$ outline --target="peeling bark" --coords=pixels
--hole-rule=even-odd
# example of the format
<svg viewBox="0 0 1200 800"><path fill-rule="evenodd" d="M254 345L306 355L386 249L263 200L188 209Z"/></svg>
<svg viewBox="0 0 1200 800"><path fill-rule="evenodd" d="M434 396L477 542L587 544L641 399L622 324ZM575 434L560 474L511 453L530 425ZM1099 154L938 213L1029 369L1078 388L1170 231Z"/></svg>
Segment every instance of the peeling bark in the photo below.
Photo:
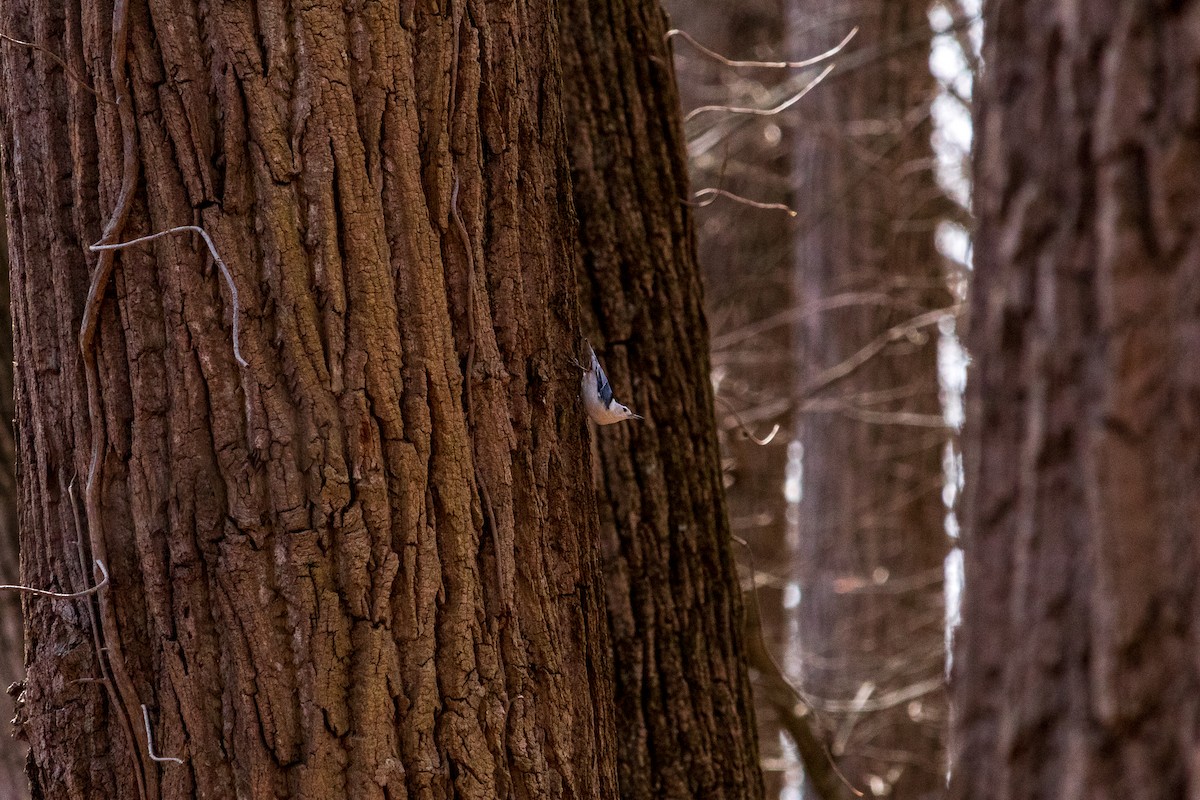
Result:
<svg viewBox="0 0 1200 800"><path fill-rule="evenodd" d="M1016 2L988 5L974 202L979 219L969 343L974 363L968 380L963 523L965 586L962 625L956 636L953 797L992 800L1038 797L1144 799L1194 797L1200 792L1198 626L1200 483L1200 123L1200 5L1103 2L1084 4Z"/></svg>
<svg viewBox="0 0 1200 800"><path fill-rule="evenodd" d="M611 679L587 442L574 371L561 357L578 345L573 219L559 98L558 31L553 6L449 3L443 10L411 4L264 1L256 5L137 0L129 6L127 53L113 32L125 6L81 0L12 0L0 9L1 29L31 41L62 42L63 57L109 101L127 84L134 128L123 136L119 108L95 98L37 51L3 50L3 131L12 237L24 583L75 590L93 582L85 563L103 547L114 582L97 601L31 601L22 729L33 747L35 797L616 798ZM85 365L77 338L89 285L101 260L86 249L121 208L126 149L137 163L120 241L186 223L209 231L240 289L237 309L196 236L174 236L118 252L112 281L103 281L96 348L98 413L89 419ZM67 487L87 480L94 429L101 433L98 504L72 503ZM157 752L186 759L183 766L148 761L138 702L149 705ZM243 369L232 359L232 314L240 313ZM114 675L116 693L91 679ZM93 634L107 646L98 663Z"/></svg>
<svg viewBox="0 0 1200 800"><path fill-rule="evenodd" d="M617 396L647 420L598 430L595 456L616 683L619 764L622 798L761 798L763 793L742 630L742 606L722 484L711 389L707 328L703 313L692 216L683 200L689 192L679 100L665 34L668 27L657 0L570 0L563 4L565 106L584 257L579 274L587 328L605 363Z"/></svg>

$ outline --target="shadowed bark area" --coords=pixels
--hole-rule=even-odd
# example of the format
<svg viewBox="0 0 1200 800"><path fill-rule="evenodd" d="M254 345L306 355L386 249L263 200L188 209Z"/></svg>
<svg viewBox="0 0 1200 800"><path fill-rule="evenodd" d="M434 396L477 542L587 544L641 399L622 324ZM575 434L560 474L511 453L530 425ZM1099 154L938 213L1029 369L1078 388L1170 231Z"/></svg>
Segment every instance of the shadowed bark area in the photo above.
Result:
<svg viewBox="0 0 1200 800"><path fill-rule="evenodd" d="M577 346L574 223L560 109L557 21L548 3L420 5L264 0L258 4L152 0L119 3L12 0L0 9L1 29L25 39L52 42L102 97L98 100L37 51L3 50L3 129L13 250L25 584L74 590L92 584L91 558L106 558L113 584L90 600L30 600L28 672L20 727L33 746L35 797L616 798L610 662L589 459L576 373L562 358ZM182 224L203 225L228 265L239 294L230 295L199 237L185 233L121 251L113 258L86 251L102 234L119 241ZM148 705L156 750L186 763L152 763L139 706ZM242 367L234 361L232 325L239 311ZM94 452L99 461L92 492L84 490Z"/></svg>
<svg viewBox="0 0 1200 800"><path fill-rule="evenodd" d="M737 412L752 432L765 437L776 422L791 430L789 410L796 380L791 326L761 322L778 319L792 308L792 218L778 210L765 210L722 198L695 210L698 260L705 287L705 309L711 333L713 380L730 526L736 543L735 551L742 568L748 650L766 797L775 797L801 778L788 741L789 720L780 714L771 677L773 654L782 655L790 649L796 628L783 602L790 574L787 504L783 490L790 435L783 429L764 447L749 438L732 413ZM704 113L686 127L693 192L715 187L757 201L792 203L789 135L773 118ZM783 0L740 0L735 4L716 0L664 0L672 26L680 28L706 46L731 57L782 56L786 50ZM747 94L771 91L791 74L769 69L734 69L720 63L678 37L671 44L684 109L722 102L740 103ZM779 692L788 713L797 705L790 692Z"/></svg>
<svg viewBox="0 0 1200 800"><path fill-rule="evenodd" d="M796 135L796 184L808 202L800 205L802 233L797 237L797 292L806 307L823 307L825 312L806 316L800 330L802 368L799 390L803 476L798 511L799 612L802 685L827 722L829 746L847 780L857 789L901 800L924 800L944 793L946 699L943 567L949 544L944 525L942 458L950 438L941 414L937 365L938 325L951 301L934 235L948 205L935 180L930 106L937 89L928 67L930 30L926 1L848 3L843 0L791 0L794 53L822 53L858 26L850 52L833 60L841 65L804 100Z"/></svg>
<svg viewBox="0 0 1200 800"><path fill-rule="evenodd" d="M9 269L7 245L7 232L4 215L0 212L0 584L15 584L19 582L19 565L15 463L15 445L11 423L14 414ZM24 773L26 745L10 735L9 721L13 719L14 703L6 690L14 684L13 693L19 691L19 682L23 675L23 638L20 594L0 591L0 797L21 800L29 795L29 783ZM0 201L4 194L0 186Z"/></svg>
<svg viewBox="0 0 1200 800"><path fill-rule="evenodd" d="M570 136L571 162L584 251L579 287L590 316L585 325L612 381L617 398L647 418L596 430L596 464L616 685L621 798L760 798L762 790L742 631L742 606L723 492L711 390L708 346L690 210L681 202L688 194L684 139L663 14L656 0L571 0L563 4L565 110Z"/></svg>
<svg viewBox="0 0 1200 800"><path fill-rule="evenodd" d="M794 434L797 371L795 326L810 310L801 308L795 295L794 238L802 225L784 210L797 205L801 213L811 202L802 185L793 185L794 124L799 108L782 115L763 116L705 111L688 124L688 153L697 195L719 189L752 201L785 205L765 208L724 197L696 211L699 259L706 286L706 307L712 331L713 382L718 404L723 473L731 525L743 571L747 649L752 678L766 796L776 797L808 780L825 799L851 797L828 754L821 727L779 662L791 668L800 656L796 602L799 596L796 525L784 487L796 462ZM673 24L715 52L734 58L804 58L815 54L792 52L785 16L789 0L756 0L736 3L669 1ZM818 73L758 66L731 67L679 37L673 50L685 109L717 104L771 106L785 102Z"/></svg>
<svg viewBox="0 0 1200 800"><path fill-rule="evenodd" d="M1110 1L1082 5L1020 1L988 5L974 199L979 223L969 342L973 360L967 391L963 525L965 581L962 625L956 634L953 797L973 800L1060 797L1158 799L1193 797L1200 791L1198 700L1200 693L1200 539L1200 181L1200 41L1196 37L1200 3L1164 6Z"/></svg>

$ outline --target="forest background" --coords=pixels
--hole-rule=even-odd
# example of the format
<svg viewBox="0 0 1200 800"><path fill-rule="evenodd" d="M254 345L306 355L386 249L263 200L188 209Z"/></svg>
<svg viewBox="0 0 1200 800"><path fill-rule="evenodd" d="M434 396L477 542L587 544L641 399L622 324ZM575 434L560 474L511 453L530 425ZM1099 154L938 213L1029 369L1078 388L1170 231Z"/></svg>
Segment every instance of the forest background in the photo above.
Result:
<svg viewBox="0 0 1200 800"><path fill-rule="evenodd" d="M255 11L190 4L25 1L0 10L3 144L13 340L0 353L0 413L19 422L0 442L0 581L69 596L0 590L0 669L19 737L0 746L0 797L403 796L906 798L1187 797L1200 783L1195 752L1198 413L1196 175L1200 54L1197 5L1069 4L791 0L722 4L613 0L414 6L262 3ZM619 396L647 421L589 429L575 398L583 338L596 344Z"/></svg>

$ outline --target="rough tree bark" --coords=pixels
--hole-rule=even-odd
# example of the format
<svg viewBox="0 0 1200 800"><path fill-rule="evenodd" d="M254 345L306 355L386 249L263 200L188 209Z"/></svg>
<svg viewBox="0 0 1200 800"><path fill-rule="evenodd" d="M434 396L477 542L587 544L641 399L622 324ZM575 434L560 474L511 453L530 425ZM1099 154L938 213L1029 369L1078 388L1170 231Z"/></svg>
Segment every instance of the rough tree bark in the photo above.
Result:
<svg viewBox="0 0 1200 800"><path fill-rule="evenodd" d="M0 9L2 30L28 40L61 44L64 58L99 93L99 101L39 51L3 51L3 130L12 230L25 584L73 590L93 583L92 558L105 559L113 583L90 600L30 600L28 669L19 726L34 750L34 795L47 798L313 797L616 798L609 656L586 435L575 374L562 355L579 349L570 186L561 128L557 22L552 4L258 3L10 1ZM128 239L185 223L211 232L239 292L231 296L198 237L184 233L110 254L87 253L88 242ZM150 762L139 704L147 704L156 750L184 764ZM241 368L230 345L239 311Z"/></svg>
<svg viewBox="0 0 1200 800"><path fill-rule="evenodd" d="M943 563L948 550L942 498L942 457L950 436L941 418L937 364L937 312L951 304L933 234L945 206L932 167L930 105L936 91L928 66L930 30L925 0L847 4L844 0L792 0L793 52L821 52L839 41L853 24L860 28L850 55L837 59L842 68L805 99L797 136L796 181L804 198L797 248L797 278L804 307L826 305L825 311L804 317L800 385L803 484L799 512L800 632L803 684L829 720L831 747L851 785L900 800L940 796L945 787L945 685Z"/></svg>
<svg viewBox="0 0 1200 800"><path fill-rule="evenodd" d="M622 798L761 798L763 790L742 634L742 605L723 492L709 372L708 342L690 210L682 202L689 190L678 94L665 33L668 25L657 0L569 0L563 4L565 108L583 252L579 280L587 328L604 360L618 397L647 418L598 432L595 456L617 695L619 773Z"/></svg>
<svg viewBox="0 0 1200 800"><path fill-rule="evenodd" d="M0 214L0 584L14 584L19 582L19 560L15 463L15 445L11 423L13 416L13 382L9 271L7 248L7 232L3 214ZM9 721L13 719L14 705L5 689L20 682L24 658L20 596L12 592L0 592L0 727L0 797L21 800L29 795L29 784L24 772L27 747L9 734ZM0 208L2 204L3 192L0 186Z"/></svg>
<svg viewBox="0 0 1200 800"><path fill-rule="evenodd" d="M1038 3L1020 0L986 6L985 69L980 87L975 203L979 221L968 345L974 361L968 382L963 523L966 592L955 652L955 751L951 796L976 800L1043 797L1182 798L1200 793L1198 702L1200 695L1200 551L1197 536L1200 502L1200 110L1200 4Z"/></svg>

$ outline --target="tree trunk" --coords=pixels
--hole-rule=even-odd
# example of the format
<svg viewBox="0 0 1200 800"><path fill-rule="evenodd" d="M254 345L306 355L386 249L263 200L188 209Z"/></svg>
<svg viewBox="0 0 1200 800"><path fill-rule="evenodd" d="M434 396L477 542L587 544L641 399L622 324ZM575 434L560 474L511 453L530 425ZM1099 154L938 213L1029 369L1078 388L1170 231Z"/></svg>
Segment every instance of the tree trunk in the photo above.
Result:
<svg viewBox="0 0 1200 800"><path fill-rule="evenodd" d="M965 588L962 625L956 636L953 797L976 800L1057 797L1144 799L1194 797L1200 790L1197 641L1200 622L1198 526L1200 515L1200 337L1200 202L1197 92L1200 82L1196 4L1163 8L1110 1L1077 6L1015 2L988 6L975 193L979 225L969 340L973 363L968 382L963 523Z"/></svg>
<svg viewBox="0 0 1200 800"><path fill-rule="evenodd" d="M0 584L16 584L20 580L17 517L17 499L15 468L15 445L11 423L14 413L9 268L7 249L7 232L3 214L0 214ZM9 734L9 721L13 719L15 708L7 688L12 687L12 694L19 692L23 669L23 638L20 594L0 591L0 726L0 797L21 800L29 796L29 783L24 773L27 746ZM0 185L0 208L4 193Z"/></svg>
<svg viewBox="0 0 1200 800"><path fill-rule="evenodd" d="M940 411L936 324L950 301L933 235L946 205L933 173L930 108L936 89L928 67L930 29L926 2L856 4L851 10L843 0L794 0L792 10L794 53L819 53L840 41L854 24L860 27L851 53L836 59L839 69L803 101L803 120L797 129L797 183L807 201L801 211L797 279L804 306L823 309L805 316L801 331L803 371L800 388L803 479L798 509L801 670L804 687L828 722L831 748L849 782L859 789L901 800L941 796L945 785L944 729L946 724L943 563L949 547L944 525L942 458L949 439Z"/></svg>
<svg viewBox="0 0 1200 800"><path fill-rule="evenodd" d="M563 4L565 111L569 123L574 186L585 254L579 275L588 327L619 399L647 418L598 431L595 457L616 683L620 786L623 800L646 798L761 798L763 793L742 631L742 606L722 486L711 390L708 345L691 214L683 202L689 191L680 112L663 15L657 0L570 0Z"/></svg>
<svg viewBox="0 0 1200 800"><path fill-rule="evenodd" d="M99 101L39 51L5 49L2 107L12 229L25 583L63 591L93 584L92 558L104 561L112 582L90 599L29 599L27 677L20 726L33 747L35 796L49 798L313 797L616 798L612 689L586 435L575 374L562 355L579 350L570 187L559 106L558 30L553 6L302 3L200 4L170 0L118 3L12 0L0 12L4 31L28 40L57 43L74 72L95 86ZM124 241L186 223L204 226L237 286L232 294L197 236L186 232L114 252L87 253L89 241ZM184 762L152 762L140 705L147 705L155 752Z"/></svg>

